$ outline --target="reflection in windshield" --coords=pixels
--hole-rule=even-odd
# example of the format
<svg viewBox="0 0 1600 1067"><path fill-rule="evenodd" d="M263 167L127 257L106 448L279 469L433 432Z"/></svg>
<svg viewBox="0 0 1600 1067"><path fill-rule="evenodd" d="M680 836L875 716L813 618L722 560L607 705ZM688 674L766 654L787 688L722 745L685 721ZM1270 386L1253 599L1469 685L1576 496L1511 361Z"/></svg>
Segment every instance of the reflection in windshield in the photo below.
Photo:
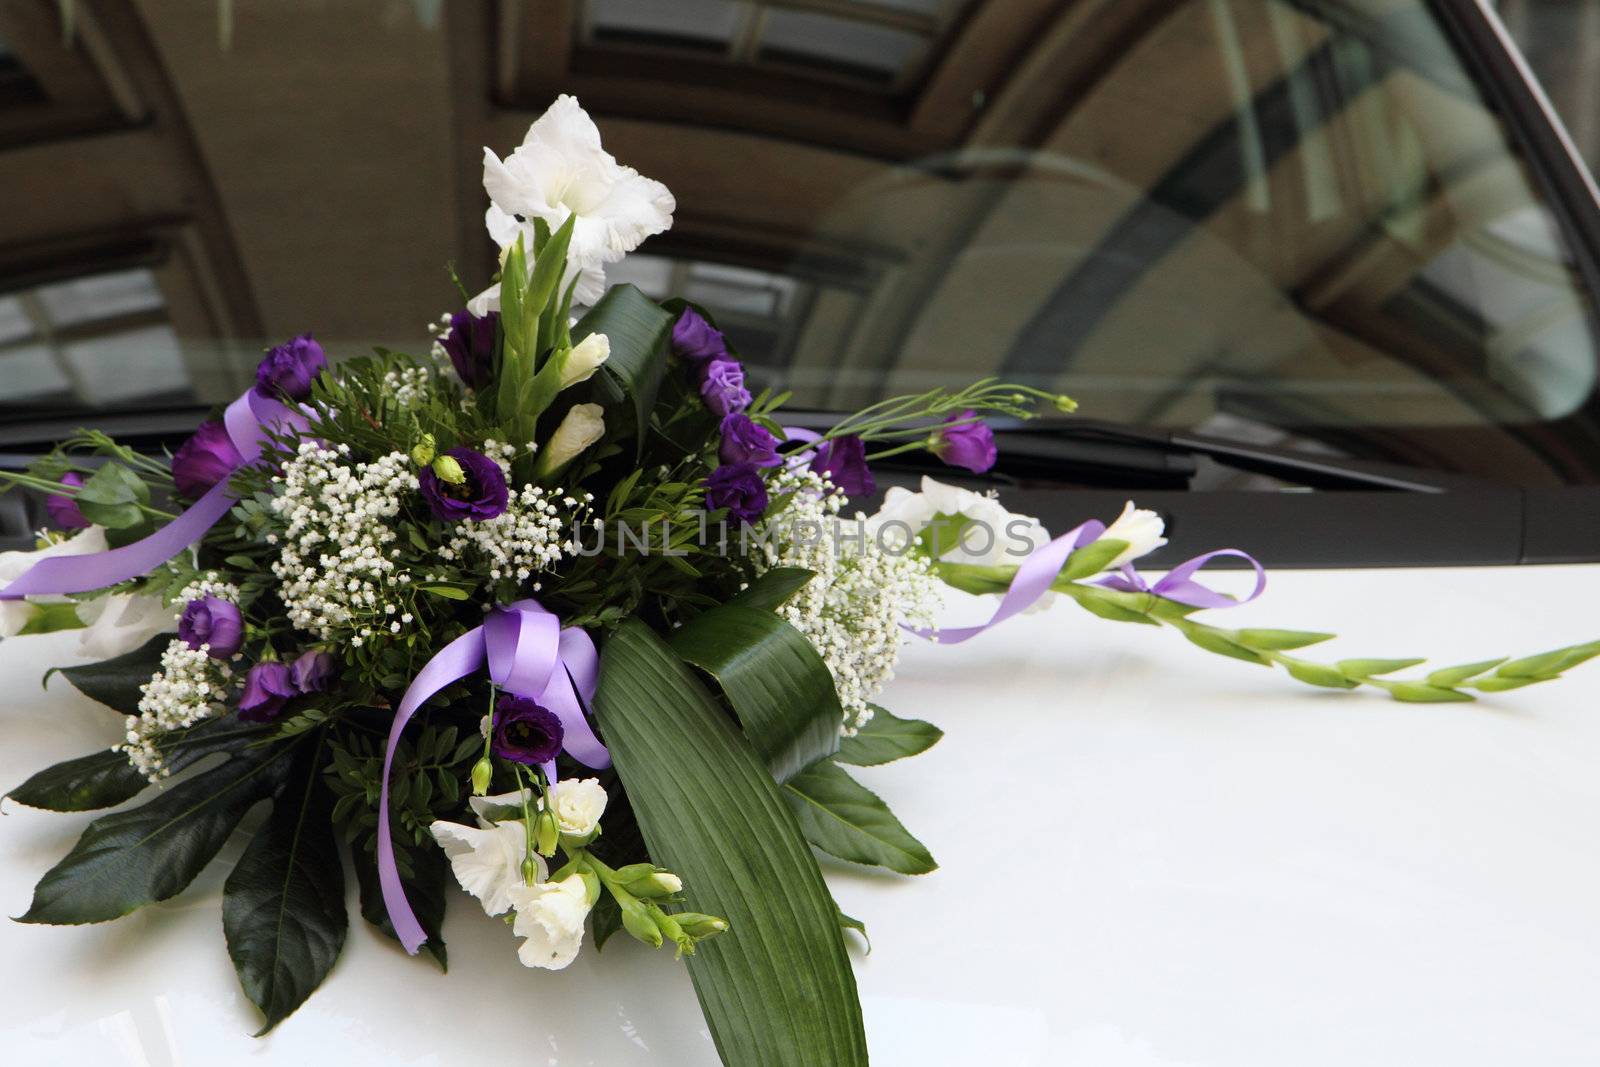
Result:
<svg viewBox="0 0 1600 1067"><path fill-rule="evenodd" d="M674 189L678 223L613 275L656 296L682 295L711 309L761 378L796 390L796 403L836 409L989 371L1073 394L1096 419L1216 433L1528 482L1600 479L1592 405L1597 381L1592 306L1566 241L1524 161L1421 0L1077 0L1049 6L1010 0L684 0L573 0L547 5L445 5L430 18L374 0L320 15L254 10L222 53L213 27L162 1L143 5L143 33L117 37L162 72L130 106L52 36L18 34L0 17L17 69L62 99L0 106L0 138L29 139L55 105L68 117L103 113L103 128L55 133L35 164L0 169L0 183L40 209L0 224L0 364L7 406L106 407L226 399L262 345L309 328L344 355L375 342L422 351L427 320L456 302L445 264L474 292L492 270L475 173L484 144L503 151L555 92L574 91L600 119L609 147ZM111 315L115 330L55 324L39 286L111 278L83 232L134 234L154 249L139 273L157 304ZM65 182L50 153L137 162ZM130 132L116 114L129 109L163 116ZM94 336L48 340L63 328Z"/></svg>

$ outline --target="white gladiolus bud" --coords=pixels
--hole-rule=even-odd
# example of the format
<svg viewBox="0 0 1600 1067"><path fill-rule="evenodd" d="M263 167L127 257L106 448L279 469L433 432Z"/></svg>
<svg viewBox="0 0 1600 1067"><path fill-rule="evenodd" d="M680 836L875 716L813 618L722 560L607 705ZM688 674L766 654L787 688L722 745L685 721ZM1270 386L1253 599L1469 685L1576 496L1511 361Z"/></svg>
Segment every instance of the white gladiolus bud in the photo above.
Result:
<svg viewBox="0 0 1600 1067"><path fill-rule="evenodd" d="M576 404L567 414L550 439L539 452L535 471L542 477L549 476L564 467L603 436L604 432L603 410L599 404Z"/></svg>
<svg viewBox="0 0 1600 1067"><path fill-rule="evenodd" d="M586 337L564 355L561 365L559 382L560 388L564 389L589 379L609 357L610 351L609 341L605 334L594 333Z"/></svg>
<svg viewBox="0 0 1600 1067"><path fill-rule="evenodd" d="M1143 556L1168 543L1164 535L1164 522L1156 512L1137 508L1132 501L1128 501L1123 511L1100 537L1128 542L1128 547L1108 564L1106 570L1114 569Z"/></svg>

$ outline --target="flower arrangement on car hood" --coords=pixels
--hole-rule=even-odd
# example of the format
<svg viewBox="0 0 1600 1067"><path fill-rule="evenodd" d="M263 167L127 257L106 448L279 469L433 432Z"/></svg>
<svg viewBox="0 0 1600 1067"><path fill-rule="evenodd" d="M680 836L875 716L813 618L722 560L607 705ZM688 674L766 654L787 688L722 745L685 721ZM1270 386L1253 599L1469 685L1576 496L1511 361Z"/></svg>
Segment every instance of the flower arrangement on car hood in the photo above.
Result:
<svg viewBox="0 0 1600 1067"><path fill-rule="evenodd" d="M962 641L1059 594L1106 619L1173 627L1198 646L1332 688L1380 687L1401 700L1461 700L1550 678L1600 652L1600 643L1396 680L1404 660L1311 661L1292 653L1330 634L1215 628L1194 616L1236 602L1201 582L1202 568L1221 555L1261 568L1236 549L1204 553L1151 583L1134 562L1165 541L1160 518L1131 505L1109 525L1093 520L1057 537L988 496L925 479L920 492L892 487L875 516L849 512L848 498L875 493L871 462L918 449L977 473L997 460L986 417L1072 409L1071 400L992 380L883 401L816 433L783 425L780 396L751 392L736 352L703 309L604 284L604 269L672 221L669 191L611 158L577 101L563 96L505 159L486 153L487 227L504 251L497 283L439 322L428 357L379 352L332 365L309 333L268 351L253 385L166 459L145 456L92 431L78 434L10 483L46 491L54 525L37 552L0 554L0 632L10 635L83 627L84 651L108 659L61 670L83 692L128 716L123 743L41 771L9 794L32 807L78 812L145 800L99 818L39 884L23 922L69 924L108 921L183 890L261 800L271 804L222 890L223 931L242 986L271 1029L326 977L346 938L342 850L353 858L363 919L444 963L441 923L452 880L508 926L508 945L528 967L559 968L618 933L685 955L717 1048L727 1063L865 1063L865 1038L843 931L861 926L834 905L813 850L911 875L934 870L934 858L850 771L917 754L938 741L939 729L875 706L906 640ZM999 597L982 623L937 629L941 588Z"/></svg>

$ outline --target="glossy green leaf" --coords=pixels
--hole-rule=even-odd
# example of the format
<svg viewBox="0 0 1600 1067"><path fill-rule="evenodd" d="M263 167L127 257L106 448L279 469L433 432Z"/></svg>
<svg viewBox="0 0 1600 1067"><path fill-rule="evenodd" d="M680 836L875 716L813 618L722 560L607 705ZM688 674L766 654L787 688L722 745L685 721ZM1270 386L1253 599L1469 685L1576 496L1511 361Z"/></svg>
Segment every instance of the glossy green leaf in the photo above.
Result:
<svg viewBox="0 0 1600 1067"><path fill-rule="evenodd" d="M454 883L447 857L430 840L416 846L396 834L393 839L397 852L404 851L410 872L402 871L401 879L407 898L427 937L421 950L431 956L443 972L448 966L448 953L442 934L442 926L448 903L448 887ZM374 853L356 846L352 851L353 866L357 877L360 910L364 919L389 938L398 940L382 896Z"/></svg>
<svg viewBox="0 0 1600 1067"><path fill-rule="evenodd" d="M185 888L218 851L249 808L273 792L282 780L291 745L282 745L258 757L234 757L221 766L169 788L141 807L106 815L92 822L69 854L38 882L30 908L18 921L34 923L71 924L99 922L120 917L144 905L172 897Z"/></svg>
<svg viewBox="0 0 1600 1067"><path fill-rule="evenodd" d="M831 761L822 761L807 768L785 784L786 795L808 841L837 858L866 865L883 867L905 874L925 874L938 867L928 850L907 831L879 797L849 777L847 773Z"/></svg>
<svg viewBox="0 0 1600 1067"><path fill-rule="evenodd" d="M611 355L593 380L595 394L601 403L611 408L629 401L637 455L643 452L645 433L664 371L667 344L675 316L646 297L631 284L613 285L596 305L572 328L573 345L594 332L607 335Z"/></svg>
<svg viewBox="0 0 1600 1067"><path fill-rule="evenodd" d="M843 738L834 759L838 763L860 766L873 766L916 755L930 748L943 737L943 731L931 724L920 720L898 718L882 706L872 705L873 716L852 736Z"/></svg>
<svg viewBox="0 0 1600 1067"><path fill-rule="evenodd" d="M679 656L712 675L726 694L754 748L780 783L787 780L806 766L837 751L842 712L831 673L811 643L789 623L771 612L729 603L699 615L672 633L668 641Z"/></svg>
<svg viewBox="0 0 1600 1067"><path fill-rule="evenodd" d="M159 669L161 657L172 639L171 634L158 634L138 649L111 659L79 666L53 669L45 674L45 683L55 672L61 674L85 695L119 712L130 715L137 714L143 687Z"/></svg>
<svg viewBox="0 0 1600 1067"><path fill-rule="evenodd" d="M773 612L809 582L815 572L805 568L794 567L775 567L763 573L746 588L730 599L727 603Z"/></svg>
<svg viewBox="0 0 1600 1067"><path fill-rule="evenodd" d="M149 783L130 763L126 753L108 749L63 762L39 771L7 794L26 806L55 811L84 811L116 806L146 789ZM161 747L169 767L176 773L207 754L238 749L269 732L267 728L223 720L211 720L164 738Z"/></svg>
<svg viewBox="0 0 1600 1067"><path fill-rule="evenodd" d="M331 801L320 775L318 756L323 733L296 755L294 772L273 799L271 815L250 842L224 885L222 915L226 944L243 991L266 1018L261 1033L266 1033L300 1006L329 973L344 944L348 922L345 908L343 866L330 817Z"/></svg>
<svg viewBox="0 0 1600 1067"><path fill-rule="evenodd" d="M730 932L703 944L686 962L716 1047L727 1067L860 1067L868 1062L862 1016L836 908L814 857L776 783L748 741L679 656L642 622L624 620L605 645L594 709L654 861L682 876L687 910L726 917Z"/></svg>

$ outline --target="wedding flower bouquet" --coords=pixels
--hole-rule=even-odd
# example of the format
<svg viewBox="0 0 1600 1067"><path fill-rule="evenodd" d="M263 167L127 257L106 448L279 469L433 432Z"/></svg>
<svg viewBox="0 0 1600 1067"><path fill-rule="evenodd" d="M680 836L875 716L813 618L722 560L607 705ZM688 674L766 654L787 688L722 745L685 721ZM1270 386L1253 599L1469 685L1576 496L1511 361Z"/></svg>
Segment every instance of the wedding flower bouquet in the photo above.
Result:
<svg viewBox="0 0 1600 1067"><path fill-rule="evenodd" d="M508 925L508 945L528 967L565 968L587 942L598 952L617 932L685 956L719 1054L729 1063L863 1064L866 1046L844 932L862 926L834 905L814 851L907 874L932 872L936 862L854 770L922 753L941 731L876 706L906 640L961 641L1060 595L1106 620L1173 627L1197 646L1332 688L1376 687L1406 701L1464 700L1549 679L1600 652L1600 643L1394 678L1417 660L1309 661L1296 653L1330 634L1210 626L1195 615L1237 602L1199 580L1212 559L1237 556L1263 590L1262 568L1236 549L1204 553L1151 583L1133 564L1164 541L1160 518L1134 507L1055 537L990 496L924 479L920 492L891 487L873 516L850 511L849 498L875 495L872 462L918 449L977 473L997 460L986 418L1072 410L1069 399L992 380L883 401L816 432L785 426L782 395L750 393L738 355L704 309L604 284L604 268L671 223L671 193L610 157L577 101L563 96L504 160L486 151L487 227L503 251L497 284L438 322L429 355L385 351L332 364L309 333L268 351L250 388L167 458L140 454L92 430L78 433L9 484L46 491L52 523L35 552L0 554L0 634L82 629L88 664L59 669L82 692L127 716L123 743L40 771L8 795L35 808L79 812L143 801L98 818L39 884L22 922L72 924L108 921L183 891L258 804L270 805L223 886L223 932L242 987L271 1029L327 977L346 939L343 852L357 875L361 916L405 947L446 963L440 930L452 880ZM999 598L978 624L938 629L942 589Z"/></svg>

